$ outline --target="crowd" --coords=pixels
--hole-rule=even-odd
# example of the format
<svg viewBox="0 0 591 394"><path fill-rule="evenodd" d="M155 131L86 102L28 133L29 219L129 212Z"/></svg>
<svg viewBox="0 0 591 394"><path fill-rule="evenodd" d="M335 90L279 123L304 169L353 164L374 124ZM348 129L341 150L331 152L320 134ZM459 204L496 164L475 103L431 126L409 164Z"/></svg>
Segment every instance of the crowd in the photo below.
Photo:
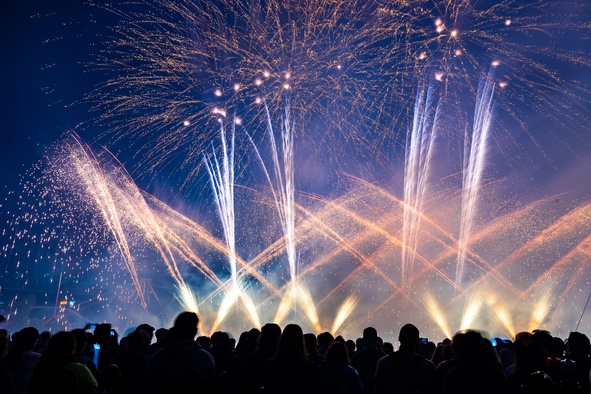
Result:
<svg viewBox="0 0 591 394"><path fill-rule="evenodd" d="M591 351L589 337L574 331L564 340L552 336L548 331L521 332L511 340L485 338L477 331L469 330L456 333L453 337L437 343L421 339L418 327L408 323L399 329L397 351L392 343L384 342L374 327L367 327L355 341L325 332L318 334L304 333L298 324L289 324L284 327L271 323L243 332L236 341L226 332L218 331L209 336L198 336L198 315L192 312L182 312L176 318L172 327L156 329L144 323L122 338L107 323L54 333L26 327L10 335L6 329L0 329L0 393L36 394L43 393L117 394L208 393L285 394L296 393L310 394L425 393L434 394L471 393L546 394L590 393Z"/></svg>

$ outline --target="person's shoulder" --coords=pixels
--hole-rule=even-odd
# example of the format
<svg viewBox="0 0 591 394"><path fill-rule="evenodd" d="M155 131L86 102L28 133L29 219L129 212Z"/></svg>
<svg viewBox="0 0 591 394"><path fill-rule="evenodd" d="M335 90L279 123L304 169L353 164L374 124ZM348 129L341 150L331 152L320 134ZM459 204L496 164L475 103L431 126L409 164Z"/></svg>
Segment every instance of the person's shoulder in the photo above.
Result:
<svg viewBox="0 0 591 394"><path fill-rule="evenodd" d="M431 360L421 355L419 355L420 359L419 363L423 365L424 367L434 371L436 370L436 366L434 362Z"/></svg>
<svg viewBox="0 0 591 394"><path fill-rule="evenodd" d="M408 363L418 365L435 365L432 361L420 354L415 352L401 351L396 351L382 358L381 362L398 365L401 364L406 364Z"/></svg>
<svg viewBox="0 0 591 394"><path fill-rule="evenodd" d="M377 348L371 348L372 350L370 351L372 356L375 357L382 357L387 355L389 354L385 352L381 349L376 347Z"/></svg>
<svg viewBox="0 0 591 394"><path fill-rule="evenodd" d="M41 353L36 352L31 350L29 350L23 353L23 359L30 360L39 360L41 357Z"/></svg>
<svg viewBox="0 0 591 394"><path fill-rule="evenodd" d="M69 369L75 370L84 369L88 369L88 367L82 363L78 361L70 361L65 364L65 367Z"/></svg>
<svg viewBox="0 0 591 394"><path fill-rule="evenodd" d="M420 356L418 353L405 351L401 350L398 350L388 355L392 361L401 362L406 360L415 359L415 358Z"/></svg>
<svg viewBox="0 0 591 394"><path fill-rule="evenodd" d="M84 364L77 361L72 361L70 362L69 362L65 365L65 369L69 370L75 373L78 377L82 376L93 377L92 371Z"/></svg>
<svg viewBox="0 0 591 394"><path fill-rule="evenodd" d="M200 346L194 349L193 349L191 353L192 353L198 358L203 360L207 360L209 362L214 363L214 358L212 354L207 350Z"/></svg>
<svg viewBox="0 0 591 394"><path fill-rule="evenodd" d="M343 369L349 374L351 374L359 376L359 374L357 370L352 366L347 364L344 364Z"/></svg>
<svg viewBox="0 0 591 394"><path fill-rule="evenodd" d="M378 360L378 365L381 367L385 367L387 368L395 365L401 362L399 355L396 355L396 352L390 354L386 354Z"/></svg>

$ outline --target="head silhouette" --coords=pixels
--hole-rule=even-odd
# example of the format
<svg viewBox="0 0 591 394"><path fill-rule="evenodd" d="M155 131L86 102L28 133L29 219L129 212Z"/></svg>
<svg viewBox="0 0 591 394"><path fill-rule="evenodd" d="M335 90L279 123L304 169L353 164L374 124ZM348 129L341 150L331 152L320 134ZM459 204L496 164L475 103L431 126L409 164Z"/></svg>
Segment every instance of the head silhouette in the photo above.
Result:
<svg viewBox="0 0 591 394"><path fill-rule="evenodd" d="M173 328L174 336L178 338L190 339L194 339L197 334L198 328L199 319L196 313L187 311L180 313L176 318L174 322Z"/></svg>
<svg viewBox="0 0 591 394"><path fill-rule="evenodd" d="M419 341L419 331L417 327L410 323L403 326L400 330L398 339L400 343L400 350L414 351Z"/></svg>
<svg viewBox="0 0 591 394"><path fill-rule="evenodd" d="M567 346L568 350L567 355L571 358L576 359L586 357L589 353L590 346L590 341L588 337L584 334L579 332L571 332L568 337Z"/></svg>
<svg viewBox="0 0 591 394"><path fill-rule="evenodd" d="M220 351L231 351L231 344L229 334L221 331L217 331L212 334L211 339L211 348Z"/></svg>
<svg viewBox="0 0 591 394"><path fill-rule="evenodd" d="M299 358L305 358L306 356L303 331L299 325L295 324L288 324L284 329L281 335L277 351L277 356L288 358L294 357Z"/></svg>
<svg viewBox="0 0 591 394"><path fill-rule="evenodd" d="M348 351L345 342L335 341L329 347L325 356L325 361L331 361L329 360L350 364Z"/></svg>

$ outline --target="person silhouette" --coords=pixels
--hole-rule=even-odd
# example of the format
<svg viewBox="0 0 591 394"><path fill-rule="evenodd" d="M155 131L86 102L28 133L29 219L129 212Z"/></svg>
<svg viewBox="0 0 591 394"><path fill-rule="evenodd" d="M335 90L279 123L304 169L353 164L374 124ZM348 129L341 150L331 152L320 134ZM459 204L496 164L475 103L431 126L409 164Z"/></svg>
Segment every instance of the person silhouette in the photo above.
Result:
<svg viewBox="0 0 591 394"><path fill-rule="evenodd" d="M434 386L433 386L436 368L433 362L416 352L417 346L419 343L419 331L417 327L412 324L406 324L400 329L398 339L400 343L399 350L392 353L380 359L377 364L376 371L376 394L413 392L418 393L434 393Z"/></svg>
<svg viewBox="0 0 591 394"><path fill-rule="evenodd" d="M294 394L308 393L313 391L315 384L315 365L306 355L303 332L300 326L296 324L288 324L284 329L281 335L277 350L274 356L267 362L266 373L263 383L264 390L269 393Z"/></svg>
<svg viewBox="0 0 591 394"><path fill-rule="evenodd" d="M22 393L26 394L30 379L34 369L41 358L41 354L32 350L35 345L39 335L39 331L34 327L30 326L22 329L12 335L13 345L8 351L4 359L4 365L9 370L13 377L16 387L17 393Z"/></svg>
<svg viewBox="0 0 591 394"><path fill-rule="evenodd" d="M317 365L317 394L330 394L334 393L345 394L361 394L363 391L363 384L358 373L350 364L348 352L345 342L336 341L330 345L322 362Z"/></svg>
<svg viewBox="0 0 591 394"><path fill-rule="evenodd" d="M364 385L364 393L373 393L374 391L376 367L379 360L387 354L382 350L378 336L377 330L373 327L366 327L363 331L361 340L362 348L360 349L351 356L351 364L358 372Z"/></svg>
<svg viewBox="0 0 591 394"><path fill-rule="evenodd" d="M77 360L75 355L76 347L75 333L65 331L61 331L52 335L49 341L47 348L41 357L33 372L29 383L28 394L37 394L53 392L67 394L73 393L80 394L96 394L98 389L98 383L89 369Z"/></svg>
<svg viewBox="0 0 591 394"><path fill-rule="evenodd" d="M147 363L144 379L144 391L148 394L158 394L166 392L183 393L203 392L212 384L216 374L215 363L212 355L201 347L195 340L198 330L199 319L197 313L186 311L178 314L172 327L169 331L169 338L159 351L150 356Z"/></svg>
<svg viewBox="0 0 591 394"><path fill-rule="evenodd" d="M453 367L444 375L441 393L458 394L467 393L473 393L494 394L506 392L506 383L504 374L497 354L491 343L488 339L482 337L478 331L468 331L455 334L452 343L455 363Z"/></svg>

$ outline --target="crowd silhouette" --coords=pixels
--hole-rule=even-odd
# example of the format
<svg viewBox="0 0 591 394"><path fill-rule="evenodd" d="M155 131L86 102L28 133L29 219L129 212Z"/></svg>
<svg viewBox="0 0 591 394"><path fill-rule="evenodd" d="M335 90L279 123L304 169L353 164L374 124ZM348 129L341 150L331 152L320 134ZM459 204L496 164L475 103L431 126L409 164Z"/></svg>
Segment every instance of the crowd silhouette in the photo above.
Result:
<svg viewBox="0 0 591 394"><path fill-rule="evenodd" d="M520 394L590 394L591 348L589 337L579 332L573 332L564 340L545 331L521 332L511 339L487 338L475 330L465 330L436 343L420 337L419 329L414 324L405 324L399 329L397 350L392 343L384 342L375 328L366 326L360 338L348 339L329 333L304 333L298 324L288 324L284 327L271 323L241 333L237 341L228 332L216 331L210 337L198 336L199 316L195 313L186 311L177 315L172 326L156 329L148 324L141 324L122 337L107 323L53 333L28 326L11 334L5 329L0 329L0 394L78 393L83 394L239 393L254 394L360 394L415 393L432 394L497 393Z"/></svg>

